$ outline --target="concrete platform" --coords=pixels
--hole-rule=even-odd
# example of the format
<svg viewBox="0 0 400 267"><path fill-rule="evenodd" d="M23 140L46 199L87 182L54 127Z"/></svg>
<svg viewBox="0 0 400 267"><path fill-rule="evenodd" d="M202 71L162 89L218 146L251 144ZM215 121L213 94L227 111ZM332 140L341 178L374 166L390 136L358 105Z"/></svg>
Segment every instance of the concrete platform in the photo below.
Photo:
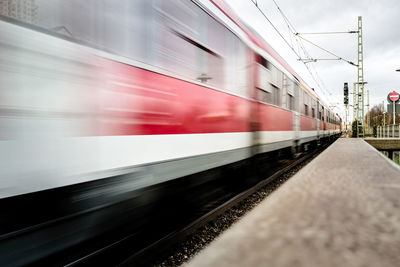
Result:
<svg viewBox="0 0 400 267"><path fill-rule="evenodd" d="M374 147L379 150L391 150L400 151L400 138L365 138L365 141Z"/></svg>
<svg viewBox="0 0 400 267"><path fill-rule="evenodd" d="M248 214L219 237L185 266L201 266L329 266L400 266L400 168L367 143L361 139L344 138L337 141Z"/></svg>

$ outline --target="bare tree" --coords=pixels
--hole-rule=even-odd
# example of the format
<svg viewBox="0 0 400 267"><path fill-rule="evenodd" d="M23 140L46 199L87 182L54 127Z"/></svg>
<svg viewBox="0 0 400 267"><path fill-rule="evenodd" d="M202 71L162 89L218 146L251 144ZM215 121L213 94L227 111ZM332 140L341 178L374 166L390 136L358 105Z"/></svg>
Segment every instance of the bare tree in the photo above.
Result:
<svg viewBox="0 0 400 267"><path fill-rule="evenodd" d="M383 106L381 105L376 105L372 107L372 108L365 116L364 120L366 124L367 122L368 115L370 119L369 122L369 127L380 126L381 126L385 123L386 125L391 124L393 124L393 114L389 114L385 113L384 115ZM400 115L396 113L396 122L400 124Z"/></svg>

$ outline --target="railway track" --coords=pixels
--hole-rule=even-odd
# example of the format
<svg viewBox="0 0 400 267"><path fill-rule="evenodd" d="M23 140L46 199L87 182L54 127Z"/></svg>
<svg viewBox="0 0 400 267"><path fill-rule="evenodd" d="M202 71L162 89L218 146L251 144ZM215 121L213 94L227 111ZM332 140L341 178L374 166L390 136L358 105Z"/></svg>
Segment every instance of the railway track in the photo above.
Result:
<svg viewBox="0 0 400 267"><path fill-rule="evenodd" d="M324 150L326 145L311 152L301 155L296 160L292 160L288 165L275 172L267 178L259 182L255 185L238 194L221 204L215 206L208 212L185 227L171 233L154 243L138 252L123 262L120 266L145 266L162 265L159 260L154 259L168 258L168 255L171 255L171 246L172 246L183 241L193 234L208 223L216 219L251 196L258 191L285 174L291 171L295 168L314 157Z"/></svg>
<svg viewBox="0 0 400 267"><path fill-rule="evenodd" d="M57 265L72 266L95 266L100 264L111 266L152 266L156 264L173 253L173 247L177 244L181 243L190 236L196 233L199 229L247 199L253 194L271 183L318 154L326 147L326 145L318 148L311 152L298 154L295 159L281 161L266 178L245 189L238 190L236 187L234 190L223 188L218 188L218 185L211 183L206 188L202 189L207 196L206 200L198 196L196 197L204 202L199 206L184 205L186 210L180 208L179 213L173 211L169 216L169 211L162 211L163 208L157 208L162 212L166 215L154 218L155 222L147 225L146 229L141 229L133 233L126 235L121 235L118 239L114 239L106 245L99 246L94 250L82 251L71 257L66 257L60 262L55 261ZM39 263L41 264L54 264L54 258ZM170 226L160 232L158 228L165 227L166 224ZM81 248L86 247L83 244ZM191 195L190 191L187 194Z"/></svg>

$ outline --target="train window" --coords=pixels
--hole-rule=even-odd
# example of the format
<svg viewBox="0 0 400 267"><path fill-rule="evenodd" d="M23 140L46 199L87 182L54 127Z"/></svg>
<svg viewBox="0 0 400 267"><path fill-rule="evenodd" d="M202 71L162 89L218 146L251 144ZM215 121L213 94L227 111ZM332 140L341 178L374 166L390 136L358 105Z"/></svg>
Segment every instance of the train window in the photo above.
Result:
<svg viewBox="0 0 400 267"><path fill-rule="evenodd" d="M148 19L151 14L151 6L143 1L138 1L120 0L111 2L104 0L100 0L89 6L87 1L77 1L86 12L82 17L95 13L93 21L95 29L94 39L89 41L93 41L96 45L116 54L142 61L146 61L148 50L149 34L147 29L151 26ZM75 27L86 28L80 24ZM86 33L79 37L84 38ZM89 27L86 31L92 31ZM92 7L95 10L88 10ZM141 40L139 43L137 40Z"/></svg>
<svg viewBox="0 0 400 267"><path fill-rule="evenodd" d="M282 88L282 84L283 78L282 75L284 74L273 65L271 63L270 67L271 73L271 83L278 88Z"/></svg>
<svg viewBox="0 0 400 267"><path fill-rule="evenodd" d="M282 74L282 106L285 108L289 108L288 96L289 92L289 85L291 81L290 80L287 76L288 75Z"/></svg>
<svg viewBox="0 0 400 267"><path fill-rule="evenodd" d="M316 109L312 108L312 117L315 118L315 110Z"/></svg>
<svg viewBox="0 0 400 267"><path fill-rule="evenodd" d="M285 75L284 76L284 80L285 78L283 85L284 89L286 89L287 95L287 108L289 108L291 110L295 111L297 110L296 101L296 96L298 93L296 92L297 88L297 84L291 80Z"/></svg>
<svg viewBox="0 0 400 267"><path fill-rule="evenodd" d="M263 66L264 68L269 69L270 69L270 65L269 61L268 61L263 57L259 55L258 55L256 59L256 62Z"/></svg>
<svg viewBox="0 0 400 267"><path fill-rule="evenodd" d="M102 0L39 0L33 1L14 0L0 6L0 14L27 23L33 24L60 35L83 42L109 52L137 60L160 67L188 79L202 82L243 95L248 95L248 49L237 37L194 3L186 0L172 0L168 1L158 0L149 1L143 0L116 0L112 1ZM262 59L262 64L269 67L269 63ZM225 50L230 44L229 53ZM226 73L225 68L229 69Z"/></svg>
<svg viewBox="0 0 400 267"><path fill-rule="evenodd" d="M151 7L148 1L143 0L137 1L121 0L115 1L97 0L99 1L87 0L55 0L49 1L45 0L27 1L18 0L14 1L9 1L0 8L0 14L26 23L33 24L56 34L80 41L107 51L141 60L144 60L146 56L147 39L149 23L147 23Z"/></svg>
<svg viewBox="0 0 400 267"><path fill-rule="evenodd" d="M209 78L208 84L212 85L219 88L224 88L224 67L223 54L225 51L225 47L226 47L224 38L217 38L220 36L224 36L226 29L206 13L201 10L200 14L199 41L203 44L204 48L198 45L199 59L201 76L202 75L206 74Z"/></svg>
<svg viewBox="0 0 400 267"><path fill-rule="evenodd" d="M268 92L260 89L256 90L258 91L258 100L265 103L272 103L272 97L271 93Z"/></svg>
<svg viewBox="0 0 400 267"><path fill-rule="evenodd" d="M281 92L279 91L281 91L278 87L274 86L272 86L273 88L273 98L274 96L273 104L277 106L280 106L281 104L281 95L280 97Z"/></svg>
<svg viewBox="0 0 400 267"><path fill-rule="evenodd" d="M288 94L288 107L289 109L294 111L295 109L295 100L294 96Z"/></svg>
<svg viewBox="0 0 400 267"><path fill-rule="evenodd" d="M158 0L155 4L160 23L157 28L165 29L157 33L159 47L156 49L158 61L157 63L163 67L176 72L190 79L197 80L239 95L248 96L248 71L247 56L248 52L247 47L243 44L239 38L223 26L191 1L176 0L168 1Z"/></svg>
<svg viewBox="0 0 400 267"><path fill-rule="evenodd" d="M168 1L163 1L159 0L153 3L156 17L154 27L158 30L153 32L153 43L151 59L151 63L176 73L184 77L194 80L201 78L205 82L213 78L206 73L202 73L199 67L199 51L204 47L199 42L199 33L200 9L191 2L178 0Z"/></svg>
<svg viewBox="0 0 400 267"><path fill-rule="evenodd" d="M307 115L308 116L309 114L308 109L311 105L311 98L307 93L306 91L303 91L303 99L304 107L303 114Z"/></svg>
<svg viewBox="0 0 400 267"><path fill-rule="evenodd" d="M200 17L200 9L190 1L180 0L171 0L167 1L161 0L154 0L154 8L160 16L167 18L166 22L175 29L180 31L182 34L190 36L197 36L198 38L200 27L199 23Z"/></svg>
<svg viewBox="0 0 400 267"><path fill-rule="evenodd" d="M317 108L317 104L316 100L312 99L312 105L311 105L314 110ZM314 116L313 116L314 118L316 117Z"/></svg>
<svg viewBox="0 0 400 267"><path fill-rule="evenodd" d="M248 51L245 45L231 32L227 30L225 35L227 47L227 52L224 59L225 63L224 65L225 69L225 86L226 90L231 91L235 93L240 95L247 96L248 94L247 88L248 80L248 72L247 55Z"/></svg>
<svg viewBox="0 0 400 267"><path fill-rule="evenodd" d="M298 112L300 112L299 107L299 98L300 88L298 84L296 83L294 83L294 92L295 102L295 106L294 110Z"/></svg>
<svg viewBox="0 0 400 267"><path fill-rule="evenodd" d="M308 116L308 105L306 104L304 104L304 115Z"/></svg>
<svg viewBox="0 0 400 267"><path fill-rule="evenodd" d="M271 74L270 71L263 66L259 64L257 64L256 67L257 74L256 87L265 91L267 91L270 93L272 93L272 87L270 83L271 78Z"/></svg>
<svg viewBox="0 0 400 267"><path fill-rule="evenodd" d="M318 119L321 120L322 118L322 114L321 110L322 112L322 107L320 103L318 101L317 105L318 109L318 114L317 112L318 116Z"/></svg>
<svg viewBox="0 0 400 267"><path fill-rule="evenodd" d="M308 104L308 97L307 99L308 96L306 92L304 90L303 92L303 104Z"/></svg>

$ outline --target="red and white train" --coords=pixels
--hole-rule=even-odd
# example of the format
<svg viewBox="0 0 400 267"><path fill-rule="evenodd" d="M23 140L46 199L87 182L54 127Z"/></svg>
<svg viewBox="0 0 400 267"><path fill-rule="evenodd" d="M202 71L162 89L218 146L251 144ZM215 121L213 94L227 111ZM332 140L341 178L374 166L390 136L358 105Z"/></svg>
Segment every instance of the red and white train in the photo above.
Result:
<svg viewBox="0 0 400 267"><path fill-rule="evenodd" d="M340 135L341 120L264 40L243 23L237 17L222 0L117 0L113 1L99 0L38 0L32 2L31 13L0 13L0 165L0 204L3 211L0 251L8 247L7 238L21 238L20 244L31 244L33 239L15 234L24 231L37 231L37 225L50 224L64 217L72 218L128 199L137 191L216 168L247 160L259 154L286 149L294 149ZM82 238L83 231L89 237L87 221L95 217L87 218L63 244L67 246ZM21 260L20 255L32 253L31 248L18 248L19 252L1 258L6 263ZM49 251L52 239L46 240ZM53 250L64 248L58 244Z"/></svg>

